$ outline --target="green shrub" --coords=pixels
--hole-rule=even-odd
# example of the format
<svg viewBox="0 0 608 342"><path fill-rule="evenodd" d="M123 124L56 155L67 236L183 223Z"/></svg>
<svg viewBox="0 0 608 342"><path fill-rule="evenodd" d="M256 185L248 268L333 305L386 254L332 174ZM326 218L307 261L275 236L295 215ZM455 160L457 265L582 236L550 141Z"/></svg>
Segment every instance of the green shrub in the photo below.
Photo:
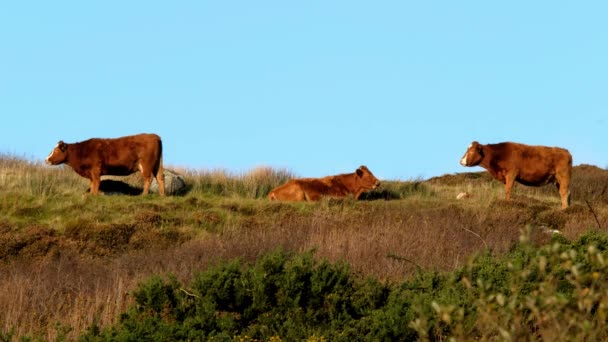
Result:
<svg viewBox="0 0 608 342"><path fill-rule="evenodd" d="M605 340L608 336L605 323L608 318L608 263L605 258L608 239L606 234L592 232L571 243L557 235L546 246L536 247L528 242L528 232L524 232L521 243L505 256L497 258L486 252L475 257L464 267L452 273L418 272L414 278L399 284L390 285L373 279L356 279L346 264L314 259L312 252L296 255L277 251L264 256L255 265L247 265L237 260L222 263L196 275L187 289L172 277L164 278L154 277L139 286L133 295L135 303L120 319L120 323L104 330L92 327L82 340L203 340L276 340L387 341L464 339L549 340Z"/></svg>
<svg viewBox="0 0 608 342"><path fill-rule="evenodd" d="M605 261L606 234L589 233L573 243L566 242L560 237L554 238L551 243L540 248L535 248L524 242L504 258L491 262L485 255L473 259L466 268L459 272L460 279L472 301L472 310L456 314L447 310L443 301L437 300L432 314L425 313L414 326L420 335L430 339L428 331L435 331L444 324L450 328L446 335L462 339L466 338L519 340L536 339L557 341L576 340L605 340L608 336L605 324L608 313L608 285L606 281L608 265ZM490 267L493 262L498 267L496 272L485 272L485 268ZM474 316L474 324L469 320Z"/></svg>
<svg viewBox="0 0 608 342"><path fill-rule="evenodd" d="M388 287L372 279L356 283L347 264L314 260L312 253L297 255L275 252L262 257L255 265L247 266L238 261L223 263L195 276L189 289L185 289L171 277L166 280L156 277L140 285L133 296L136 303L127 313L123 314L118 325L105 330L91 329L83 338L87 340L104 339L122 339L126 340L145 339L226 339L236 336L247 336L254 339L265 340L278 336L286 340L299 340L314 336L337 340L351 340L359 334L356 321L384 304L388 294Z"/></svg>

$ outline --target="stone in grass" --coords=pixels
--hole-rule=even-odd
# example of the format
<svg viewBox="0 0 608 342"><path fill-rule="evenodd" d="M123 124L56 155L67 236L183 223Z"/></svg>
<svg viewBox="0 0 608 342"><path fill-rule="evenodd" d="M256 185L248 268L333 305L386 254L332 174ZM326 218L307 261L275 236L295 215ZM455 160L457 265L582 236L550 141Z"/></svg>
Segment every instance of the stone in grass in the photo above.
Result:
<svg viewBox="0 0 608 342"><path fill-rule="evenodd" d="M164 169L165 185L165 195L178 195L183 194L186 190L186 184L185 180L183 176L173 171L168 169ZM158 184L155 178L153 178L150 188L150 192L158 193Z"/></svg>
<svg viewBox="0 0 608 342"><path fill-rule="evenodd" d="M458 194L456 198L459 200L461 200L469 198L472 196L470 193L466 192L462 192Z"/></svg>

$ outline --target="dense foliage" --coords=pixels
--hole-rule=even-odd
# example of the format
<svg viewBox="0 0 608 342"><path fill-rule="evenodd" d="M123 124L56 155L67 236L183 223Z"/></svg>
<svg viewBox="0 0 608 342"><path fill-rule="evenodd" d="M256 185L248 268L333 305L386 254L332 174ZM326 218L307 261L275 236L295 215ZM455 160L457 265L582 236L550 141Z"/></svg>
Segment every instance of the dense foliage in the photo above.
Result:
<svg viewBox="0 0 608 342"><path fill-rule="evenodd" d="M607 338L606 318L608 314L608 266L605 259L608 248L608 235L592 232L571 243L557 235L548 245L539 248L529 245L525 231L521 243L504 257L496 258L486 254L479 255L464 267L451 273L420 272L412 279L399 284L382 283L372 278L360 279L353 275L347 264L314 260L312 253L292 254L279 251L268 254L252 265L234 261L225 262L196 275L189 285L181 284L174 278L156 276L141 284L134 293L135 303L121 318L119 323L107 329L91 328L82 340L219 340L308 340L349 341L442 340L449 336L464 339L494 339L597 340Z"/></svg>

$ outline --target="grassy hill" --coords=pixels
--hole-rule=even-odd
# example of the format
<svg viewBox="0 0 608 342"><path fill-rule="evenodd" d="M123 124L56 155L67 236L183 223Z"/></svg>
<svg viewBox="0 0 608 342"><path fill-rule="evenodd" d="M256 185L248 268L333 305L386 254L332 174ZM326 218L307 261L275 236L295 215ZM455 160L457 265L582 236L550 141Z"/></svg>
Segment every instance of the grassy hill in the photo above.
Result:
<svg viewBox="0 0 608 342"><path fill-rule="evenodd" d="M603 231L608 225L608 171L589 165L575 166L571 188L573 203L567 210L560 210L557 190L552 186L533 188L516 185L510 202L505 202L503 186L483 172L447 175L426 180L384 181L381 187L365 195L361 201L327 199L317 203L280 203L267 201L264 196L274 187L294 176L287 171L262 168L241 175L223 171L180 170L190 187L183 196L135 196L123 195L91 196L87 194L88 182L68 168L48 167L12 156L0 156L0 307L5 308L0 315L0 331L11 332L12 336L40 336L50 341L60 337L75 338L92 325L106 327L117 323L120 316L134 301L132 294L139 284L153 275L172 274L178 282L188 284L198 273L223 260L239 259L249 264L276 250L299 253L314 250L315 259L346 262L357 279L372 277L382 282L395 283L415 278L420 271L450 272L466 266L471 257L483 252L499 257L516 247L523 230L529 231L532 243L540 246L551 240L551 229L559 230L565 239L574 240L591 230ZM124 179L133 187L140 187L141 179L136 175ZM466 190L471 196L463 200L456 200L457 194Z"/></svg>

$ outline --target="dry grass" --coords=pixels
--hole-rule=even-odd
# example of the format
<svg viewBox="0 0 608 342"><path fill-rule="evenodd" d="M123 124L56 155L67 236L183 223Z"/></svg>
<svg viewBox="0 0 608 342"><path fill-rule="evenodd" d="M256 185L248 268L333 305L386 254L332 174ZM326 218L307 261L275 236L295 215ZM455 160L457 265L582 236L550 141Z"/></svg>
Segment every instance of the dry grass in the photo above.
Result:
<svg viewBox="0 0 608 342"><path fill-rule="evenodd" d="M567 238L574 238L593 228L608 227L608 196L601 187L608 171L587 166L576 168L573 181L573 206L565 211L559 210L557 191L551 187L537 189L515 186L513 202L504 202L502 185L481 173L461 174L437 178L427 181L387 182L367 199L388 198L394 200L324 200L318 203L277 203L263 198L270 189L293 176L288 172L261 168L245 174L234 174L224 171L182 171L190 185L189 193L179 197L90 196L85 194L88 183L68 169L48 167L6 156L0 159L0 209L6 216L0 219L0 306L0 332L14 330L15 337L36 334L48 341L64 336L72 340L93 323L102 326L114 323L130 301L129 293L137 283L153 274L172 273L185 283L196 272L221 259L239 258L252 262L265 253L279 248L292 251L316 250L316 256L347 261L359 275L395 281L409 277L419 268L445 271L462 267L471 256L483 250L498 254L504 253L518 241L520 230L527 225L532 227L534 241L542 243L550 238L546 228L560 229ZM462 202L454 198L463 190L473 195ZM137 176L133 176L132 185L137 186Z"/></svg>

